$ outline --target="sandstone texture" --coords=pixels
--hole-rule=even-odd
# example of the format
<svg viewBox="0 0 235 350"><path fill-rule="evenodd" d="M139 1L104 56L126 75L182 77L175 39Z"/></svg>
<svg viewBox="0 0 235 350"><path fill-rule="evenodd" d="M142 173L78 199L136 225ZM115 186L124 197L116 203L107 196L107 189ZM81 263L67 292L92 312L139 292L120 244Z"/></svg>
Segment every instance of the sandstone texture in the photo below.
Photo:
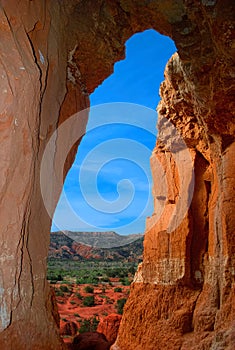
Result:
<svg viewBox="0 0 235 350"><path fill-rule="evenodd" d="M105 335L110 344L113 344L115 341L117 337L118 332L122 316L117 314L110 314L101 321L98 326L97 331Z"/></svg>
<svg viewBox="0 0 235 350"><path fill-rule="evenodd" d="M60 329L60 333L63 337L63 335L70 336L75 336L77 334L78 330L77 324L74 322L70 321L68 322L63 322L62 327Z"/></svg>
<svg viewBox="0 0 235 350"><path fill-rule="evenodd" d="M114 62L124 58L124 42L136 32L151 28L171 37L175 42L178 52L169 61L160 91L162 100L159 106L159 137L151 159L154 182L155 213L147 220L143 264L139 269L123 317L117 340L112 350L203 349L233 349L235 336L235 303L234 299L235 253L235 193L235 124L234 120L235 102L235 4L233 0L166 0L96 0L22 0L1 0L0 5L0 73L1 77L0 114L1 163L0 196L1 253L0 260L0 349L48 350L66 348L59 336L57 313L46 277L47 259L51 218L44 204L52 214L58 200L64 177L72 163L77 147L86 127L87 112L80 114L78 124L72 118L66 130L56 129L73 114L89 106L89 94L112 72ZM46 146L55 130L43 181L46 192L43 199L40 184L40 169ZM194 191L190 191L190 161L184 148L176 146L179 135L183 138L194 166ZM161 164L168 185L168 192L163 194L157 178L157 165ZM189 208L185 211L191 193L193 197ZM180 134L173 132L169 119ZM155 220L161 208L161 220ZM70 144L75 137L76 144Z"/></svg>

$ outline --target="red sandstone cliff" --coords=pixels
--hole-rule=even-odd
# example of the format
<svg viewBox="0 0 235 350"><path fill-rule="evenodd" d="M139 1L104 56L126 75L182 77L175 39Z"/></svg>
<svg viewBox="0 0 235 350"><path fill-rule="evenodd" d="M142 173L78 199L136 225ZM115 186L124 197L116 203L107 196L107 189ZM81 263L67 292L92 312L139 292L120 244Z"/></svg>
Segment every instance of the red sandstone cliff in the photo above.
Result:
<svg viewBox="0 0 235 350"><path fill-rule="evenodd" d="M46 260L49 243L50 218L43 204L40 186L40 166L46 145L54 130L72 114L88 106L88 94L111 73L114 62L123 57L125 41L134 33L151 28L173 38L179 53L171 59L166 71L166 79L161 88L162 101L159 108L159 138L152 159L153 177L156 171L154 164L160 163L170 185L165 200L154 185L156 204L165 201L161 220L154 226L149 219L145 242L144 261L132 289L130 298L126 306L117 341L113 348L123 350L130 349L232 349L234 345L234 325L235 215L234 123L235 31L233 0L202 1L194 0L190 1L88 0L39 0L29 1L1 0L0 5L0 60L1 92L0 96L1 120L0 136L1 140L0 217L1 228L0 291L0 349L32 349L45 350L63 348L52 312L54 308L46 278ZM64 148L70 147L70 140L84 132L87 115L83 114L78 127L71 122L66 139L59 131L53 139L51 162L46 170L48 182L53 176L55 168L60 170L55 183L47 188L46 198L52 213L58 199L64 174L71 165L77 143L72 149L65 162ZM182 195L182 177L185 159L180 151L173 158L168 151L174 141L174 134L169 138L169 128L165 118L170 119L182 135L190 151L195 169L195 188L192 203L179 226L169 233L168 222L175 210L173 225L182 214L179 199ZM190 185L186 176L185 183Z"/></svg>
<svg viewBox="0 0 235 350"><path fill-rule="evenodd" d="M144 245L144 260L138 270L124 314L116 344L112 349L178 349L233 349L235 344L234 275L234 247L230 243L234 240L233 227L234 216L231 211L234 201L234 181L232 173L234 174L234 143L223 146L223 137L226 141L229 135L216 134L217 118L214 114L214 123L208 126L205 120L212 118L211 114L196 114L196 106L187 94L188 89L183 70L183 65L176 53L168 63L165 73L165 79L161 87L161 101L158 107L159 117L159 137L151 159L154 180L155 212L147 221ZM183 201L188 194L185 190L186 180L181 184L179 174L188 174L184 156L177 163L177 152L172 154L169 150L176 138L168 139L170 125L167 120L171 121L181 132L192 158L194 166L194 191L191 205L173 231L169 232L169 224L178 201ZM155 224L155 217L161 205L159 179L154 177L156 160L162 165L166 175L168 190L163 212L159 221ZM208 100L208 107L215 102ZM224 116L219 115L219 124ZM182 186L184 193L179 193ZM228 213L228 202L230 207Z"/></svg>

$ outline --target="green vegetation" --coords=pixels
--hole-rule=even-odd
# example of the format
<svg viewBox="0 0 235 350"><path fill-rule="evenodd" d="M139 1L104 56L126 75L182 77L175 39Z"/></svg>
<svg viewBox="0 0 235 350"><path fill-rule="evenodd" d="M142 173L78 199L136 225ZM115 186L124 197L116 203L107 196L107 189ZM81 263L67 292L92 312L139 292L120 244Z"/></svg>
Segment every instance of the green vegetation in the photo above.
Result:
<svg viewBox="0 0 235 350"><path fill-rule="evenodd" d="M122 284L122 285L127 286L129 286L131 283L128 277L124 277L126 278L121 278L120 281Z"/></svg>
<svg viewBox="0 0 235 350"><path fill-rule="evenodd" d="M47 277L51 284L54 284L59 281L63 283L64 288L66 283L68 285L73 283L80 284L91 284L95 285L99 283L110 283L110 278L120 278L123 285L129 285L133 277L137 267L136 263L113 261L80 261L53 259L48 259L48 272ZM66 293L70 291L64 291Z"/></svg>
<svg viewBox="0 0 235 350"><path fill-rule="evenodd" d="M76 292L75 295L78 299L82 300L83 298L83 296L78 292Z"/></svg>
<svg viewBox="0 0 235 350"><path fill-rule="evenodd" d="M60 289L56 288L55 291L55 295L58 296L63 297L64 295L64 291L63 293Z"/></svg>
<svg viewBox="0 0 235 350"><path fill-rule="evenodd" d="M61 284L60 289L63 293L67 293L70 292L70 291L67 286L63 285L62 286Z"/></svg>
<svg viewBox="0 0 235 350"><path fill-rule="evenodd" d="M84 297L83 301L83 305L86 306L90 307L95 305L95 299L93 295L89 296Z"/></svg>
<svg viewBox="0 0 235 350"><path fill-rule="evenodd" d="M79 333L91 332L95 332L99 323L99 319L98 319L95 317L88 319L84 319L80 324Z"/></svg>
<svg viewBox="0 0 235 350"><path fill-rule="evenodd" d="M98 304L114 304L119 314L123 314L123 310L128 294L128 289L120 285L129 286L133 279L137 267L137 263L113 261L80 261L53 259L48 259L48 280L52 283L57 297L64 297L62 298L56 298L58 303L69 303L77 306L92 307ZM82 333L92 331L96 331L99 322L99 318L95 314L92 318L84 319L77 313L75 313L76 320L80 323L79 333ZM121 298L117 302L108 296L112 296L113 291L116 293L125 293L117 297ZM100 284L99 286L94 295L94 285ZM101 315L106 316L109 315L105 310ZM71 305L68 309L78 311ZM120 284L116 284L119 279ZM109 286L111 285L115 286L112 288ZM97 302L95 302L95 297L96 296ZM84 292L88 294L84 296ZM96 311L96 307L92 310ZM107 295L103 295L107 292Z"/></svg>
<svg viewBox="0 0 235 350"><path fill-rule="evenodd" d="M118 314L123 314L123 309L125 304L127 300L126 298L122 298L122 299L117 300L117 306L116 304Z"/></svg>
<svg viewBox="0 0 235 350"><path fill-rule="evenodd" d="M94 288L88 285L88 286L85 287L84 290L86 293L93 293L94 292Z"/></svg>

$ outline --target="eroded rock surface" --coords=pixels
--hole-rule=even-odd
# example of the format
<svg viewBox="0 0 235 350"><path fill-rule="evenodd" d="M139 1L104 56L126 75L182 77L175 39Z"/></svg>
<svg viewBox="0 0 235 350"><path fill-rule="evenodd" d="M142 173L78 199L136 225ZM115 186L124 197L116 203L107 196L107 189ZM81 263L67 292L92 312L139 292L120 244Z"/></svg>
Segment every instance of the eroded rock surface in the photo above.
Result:
<svg viewBox="0 0 235 350"><path fill-rule="evenodd" d="M97 331L105 335L110 344L113 344L115 341L117 337L118 332L122 316L117 314L110 314L101 321L98 326Z"/></svg>
<svg viewBox="0 0 235 350"><path fill-rule="evenodd" d="M89 106L88 96L112 71L114 62L124 57L124 43L134 33L151 28L171 37L175 42L179 53L170 60L166 70L166 79L161 88L162 101L159 107L159 138L151 160L154 180L155 216L164 199L158 191L155 164L160 162L170 185L161 219L152 226L153 219L149 219L146 232L144 260L126 306L118 338L112 349L131 349L234 349L234 327L235 215L235 186L234 103L235 53L234 0L200 1L196 0L188 1L91 0L0 1L0 67L1 83L0 106L1 169L0 188L1 197L0 208L1 237L0 280L0 342L2 350L15 349L63 349L52 311L54 307L46 277L46 264L51 219L44 206L40 185L40 166L46 145L58 125L75 113ZM52 213L60 194L62 180L72 163L79 138L67 157L66 151L72 138L84 133L88 113L82 113L78 123L70 122L66 136L60 130L53 136L51 159L46 169L46 201ZM185 160L182 153L176 153L176 159L169 154L168 149L174 142L174 134L169 138L169 126L165 120L170 119L182 135L190 152L195 168L195 188L192 203L178 227L169 234L168 225L175 208L182 209L178 204L181 193L183 163L177 170L175 165ZM56 182L49 183L57 170Z"/></svg>
<svg viewBox="0 0 235 350"><path fill-rule="evenodd" d="M231 98L234 94L234 80L233 75L234 61L224 57L218 65L216 58L209 57L202 43L199 62L192 59L189 64L180 53L173 56L168 63L165 72L165 80L160 87L161 101L158 107L159 118L158 122L159 136L151 158L154 186L155 210L152 217L147 220L144 247L144 260L137 272L130 296L126 306L118 338L112 349L189 349L233 349L235 345L234 274L234 214L234 177L235 173L234 160L234 107ZM192 160L194 169L194 191L190 193L190 165L184 150L180 149L176 133L172 125L178 130L186 145ZM221 33L214 41L216 45L211 49L216 56L221 54L225 33ZM210 33L204 33L204 40L211 40L218 32L221 20L217 18L218 24L217 29L211 18ZM162 197L162 184L157 171L160 164L165 174L168 192ZM190 203L190 194L193 194L191 203L187 211L181 213L184 204ZM233 53L234 39L233 35L233 44L228 40L227 45L231 47L225 51ZM215 17L216 7L210 3L211 8ZM205 59L206 65L199 66Z"/></svg>
<svg viewBox="0 0 235 350"><path fill-rule="evenodd" d="M60 334L64 336L66 335L67 336L75 336L77 334L78 330L77 324L76 323L71 321L65 322L61 321L63 322L61 329L60 327Z"/></svg>

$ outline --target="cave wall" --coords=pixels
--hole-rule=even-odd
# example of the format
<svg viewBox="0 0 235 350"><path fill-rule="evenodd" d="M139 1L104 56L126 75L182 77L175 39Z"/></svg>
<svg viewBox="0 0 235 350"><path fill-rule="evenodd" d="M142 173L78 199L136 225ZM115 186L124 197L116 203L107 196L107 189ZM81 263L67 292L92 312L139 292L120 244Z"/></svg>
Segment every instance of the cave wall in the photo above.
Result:
<svg viewBox="0 0 235 350"><path fill-rule="evenodd" d="M224 149L223 140L228 140L228 134L223 135L222 128L220 134L216 129L217 114L214 114L214 123L207 125L204 118L211 118L210 112L206 115L195 113L194 103L188 93L182 64L177 53L168 62L165 72L165 79L160 89L162 99L158 107L159 136L151 158L154 183L153 193L155 200L155 209L152 217L147 219L144 246L144 259L137 272L126 307L116 343L112 350L125 349L153 349L233 349L235 344L234 273L234 220L232 212L234 205L234 175L234 152L233 131L230 135L229 140ZM190 175L183 156L177 164L170 150L175 141L175 137L169 138L168 119L180 130L192 158L194 167L194 190L191 203L186 214L175 229L169 232L169 223L172 217L177 220L181 210L174 218L174 211L178 202L182 202L187 193L180 193L180 187L187 188L186 178L180 184L180 176ZM156 158L165 171L168 185L168 191L161 217L156 223L155 217L161 205L159 186L161 182L155 173ZM207 103L210 111L209 105L212 101L208 99ZM227 121L224 120L224 126L228 127ZM224 104L222 97L219 101Z"/></svg>
<svg viewBox="0 0 235 350"><path fill-rule="evenodd" d="M155 212L157 212L160 197L155 166L156 160L161 163L170 187L161 219L152 226L154 216L147 221L144 248L144 261L140 267L125 310L118 338L113 348L121 350L130 349L233 349L234 329L234 264L235 254L234 223L234 189L235 185L234 152L234 96L235 56L234 1L180 1L96 0L64 0L2 1L0 3L0 54L1 88L0 102L1 172L0 191L1 195L0 322L0 339L1 349L62 349L64 346L60 339L56 323L57 318L52 295L46 280L46 264L51 219L44 206L40 186L40 165L47 142L59 125L73 114L89 106L89 95L112 71L114 62L123 58L125 41L136 32L151 28L171 37L175 41L178 51L168 63L161 89L162 100L159 106L159 137L151 159L154 182ZM179 130L190 152L195 168L195 189L191 205L179 226L171 233L167 232L168 220L178 205L180 176L185 168L176 170L175 161L169 153L169 148L175 139L169 137L167 118ZM72 163L78 141L64 162L63 151L73 134L84 134L87 115L79 123L71 123L67 138L58 132L52 146L53 156L48 167L48 179L53 178L54 172L64 168L63 177ZM52 212L58 200L62 184L48 184L48 198Z"/></svg>

